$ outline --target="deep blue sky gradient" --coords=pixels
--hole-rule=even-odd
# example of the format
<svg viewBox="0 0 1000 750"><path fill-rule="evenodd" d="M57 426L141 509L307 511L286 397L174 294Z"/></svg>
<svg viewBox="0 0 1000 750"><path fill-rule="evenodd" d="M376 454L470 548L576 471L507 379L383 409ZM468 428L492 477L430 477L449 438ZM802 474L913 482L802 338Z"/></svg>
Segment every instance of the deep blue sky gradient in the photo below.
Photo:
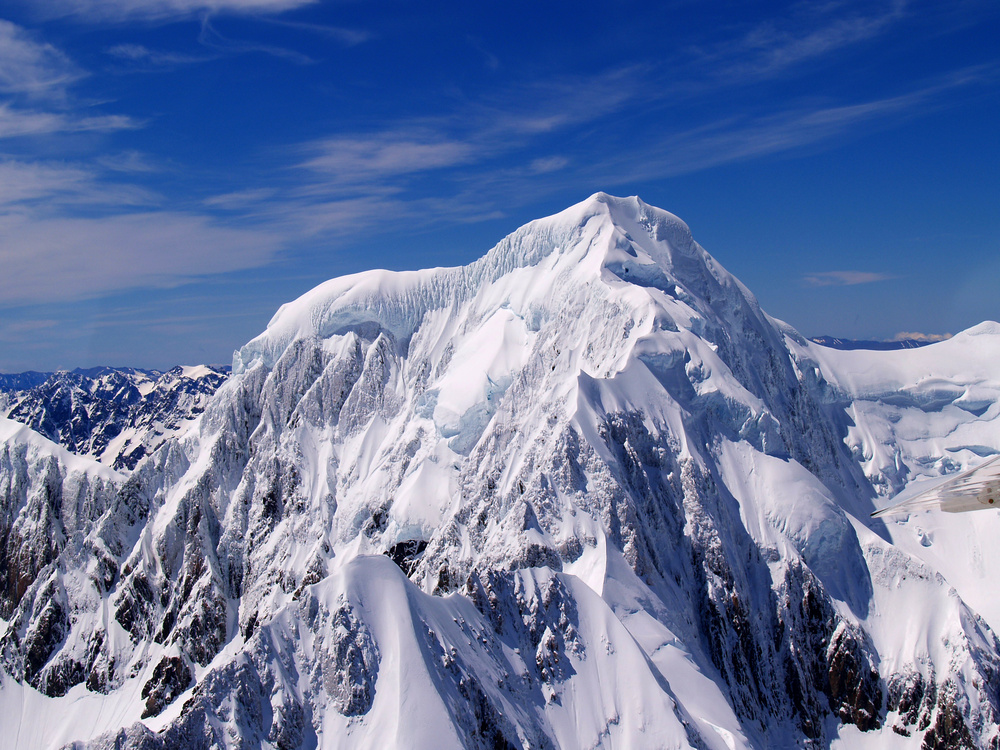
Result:
<svg viewBox="0 0 1000 750"><path fill-rule="evenodd" d="M0 11L0 372L105 364L164 368L179 363L228 362L234 349L263 329L276 307L330 277L376 267L399 269L468 263L525 221L557 211L599 190L641 197L682 217L702 245L755 292L766 310L807 334L882 339L904 332L949 334L1000 314L1000 6L991 0L855 2L478 3L350 2L287 0L58 0L48 3L6 3Z"/></svg>

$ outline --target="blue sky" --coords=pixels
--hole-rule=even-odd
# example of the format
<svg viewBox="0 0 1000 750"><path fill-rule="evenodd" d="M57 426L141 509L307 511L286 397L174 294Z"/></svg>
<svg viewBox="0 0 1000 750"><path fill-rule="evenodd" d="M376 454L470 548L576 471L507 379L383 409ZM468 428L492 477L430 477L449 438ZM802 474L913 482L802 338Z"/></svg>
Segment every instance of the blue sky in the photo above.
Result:
<svg viewBox="0 0 1000 750"><path fill-rule="evenodd" d="M165 368L177 363L228 362L234 349L260 331L278 306L329 277L376 267L399 269L468 263L527 220L557 211L599 190L640 197L687 220L697 240L756 293L765 309L808 334L885 339L902 332L951 333L1000 314L1000 7L994 0L827 2L420 3L407 1L245 0L8 0L0 6L0 372L106 364Z"/></svg>

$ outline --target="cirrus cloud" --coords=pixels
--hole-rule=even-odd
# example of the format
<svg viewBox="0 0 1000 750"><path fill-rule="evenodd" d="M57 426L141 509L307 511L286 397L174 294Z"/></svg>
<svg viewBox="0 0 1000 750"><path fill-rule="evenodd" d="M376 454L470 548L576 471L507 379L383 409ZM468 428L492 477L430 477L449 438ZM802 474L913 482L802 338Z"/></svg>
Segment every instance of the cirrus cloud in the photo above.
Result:
<svg viewBox="0 0 1000 750"><path fill-rule="evenodd" d="M830 271L806 274L802 279L805 284L811 286L850 286L871 283L898 278L890 274L852 270Z"/></svg>
<svg viewBox="0 0 1000 750"><path fill-rule="evenodd" d="M279 13L314 4L318 0L57 0L41 10L35 9L39 14L50 17L71 16L87 22L171 21L207 14L264 15Z"/></svg>
<svg viewBox="0 0 1000 750"><path fill-rule="evenodd" d="M42 219L14 212L0 218L0 267L5 268L0 280L0 298L5 306L58 300L85 299L129 288L175 286L204 276L263 266L273 260L282 243L272 232L246 228L235 228L202 215L170 211L151 211L98 217L62 217Z"/></svg>
<svg viewBox="0 0 1000 750"><path fill-rule="evenodd" d="M0 94L26 94L35 97L63 93L66 86L84 75L76 68L66 55L50 44L36 41L32 34L15 24L0 18Z"/></svg>

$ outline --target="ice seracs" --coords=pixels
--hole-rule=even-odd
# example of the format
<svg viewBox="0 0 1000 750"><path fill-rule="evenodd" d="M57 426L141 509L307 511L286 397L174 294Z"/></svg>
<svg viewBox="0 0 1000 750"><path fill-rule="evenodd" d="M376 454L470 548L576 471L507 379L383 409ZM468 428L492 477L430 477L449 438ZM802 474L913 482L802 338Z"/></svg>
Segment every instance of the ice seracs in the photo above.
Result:
<svg viewBox="0 0 1000 750"><path fill-rule="evenodd" d="M710 747L850 747L987 745L998 737L998 613L978 560L992 560L983 545L998 517L973 518L974 540L945 560L938 546L959 537L959 527L925 520L889 525L869 518L882 498L919 474L948 473L1000 447L992 396L1000 382L992 352L1000 336L987 330L915 351L830 353L764 313L751 293L699 246L681 220L636 199L598 194L568 210L523 226L470 266L397 273L376 270L327 282L278 310L266 330L235 353L233 371L189 429L142 460L101 515L73 545L65 544L5 603L9 627L0 639L1 707L31 703L54 744L67 738L58 717L71 702L101 694L113 708L72 737L91 747L178 747L190 742L229 747ZM46 616L40 605L47 591L59 592L60 611Z"/></svg>

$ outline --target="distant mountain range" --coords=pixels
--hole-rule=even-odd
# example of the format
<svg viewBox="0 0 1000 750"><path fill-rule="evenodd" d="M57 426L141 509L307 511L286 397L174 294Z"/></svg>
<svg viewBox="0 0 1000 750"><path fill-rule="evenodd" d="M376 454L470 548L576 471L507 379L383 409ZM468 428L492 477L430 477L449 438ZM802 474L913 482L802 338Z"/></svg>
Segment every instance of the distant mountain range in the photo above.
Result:
<svg viewBox="0 0 1000 750"><path fill-rule="evenodd" d="M0 376L0 415L19 421L78 455L89 456L114 469L127 471L133 469L141 458L154 451L169 437L179 435L203 409L208 399L228 377L229 366L179 366L165 372L132 368L99 367L50 373L32 372Z"/></svg>
<svg viewBox="0 0 1000 750"><path fill-rule="evenodd" d="M0 373L0 394L6 393L12 391L18 391L27 390L41 384L54 374L50 372L44 372L28 371L26 372L10 374Z"/></svg>
<svg viewBox="0 0 1000 750"><path fill-rule="evenodd" d="M867 350L882 351L919 348L936 342L920 339L904 339L888 341L854 340L831 336L818 336L808 339L813 342L826 347L842 350Z"/></svg>

